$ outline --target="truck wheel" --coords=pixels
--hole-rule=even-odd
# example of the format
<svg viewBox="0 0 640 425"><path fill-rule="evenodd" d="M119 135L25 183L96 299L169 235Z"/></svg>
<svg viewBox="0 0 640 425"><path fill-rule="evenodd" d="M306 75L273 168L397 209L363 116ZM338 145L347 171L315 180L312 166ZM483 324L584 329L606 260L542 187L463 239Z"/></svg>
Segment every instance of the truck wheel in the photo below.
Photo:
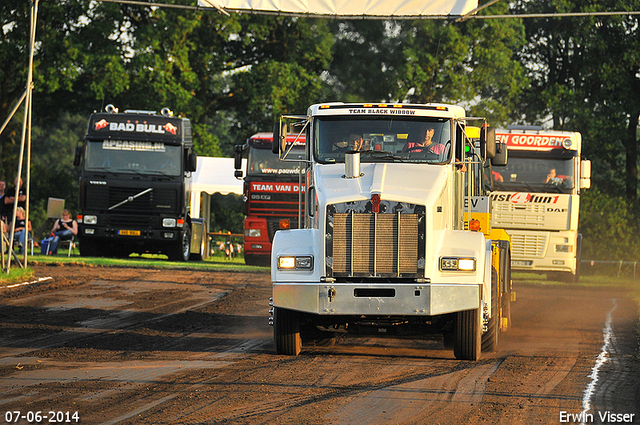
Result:
<svg viewBox="0 0 640 425"><path fill-rule="evenodd" d="M170 248L168 255L170 261L185 262L189 260L190 252L190 246L191 236L190 227L186 226L183 233L180 241Z"/></svg>
<svg viewBox="0 0 640 425"><path fill-rule="evenodd" d="M460 360L470 360L475 361L479 360L481 353L481 340L482 328L480 308L476 309L463 311L456 313L454 352L455 357Z"/></svg>
<svg viewBox="0 0 640 425"><path fill-rule="evenodd" d="M302 341L300 331L300 319L298 313L290 310L274 307L273 318L275 348L277 354L290 355L296 356L300 353L302 346Z"/></svg>
<svg viewBox="0 0 640 425"><path fill-rule="evenodd" d="M494 351L497 347L500 327L501 318L499 313L500 295L498 274L494 266L492 267L491 278L491 317L488 322L487 327L487 332L482 335L482 352L488 352Z"/></svg>

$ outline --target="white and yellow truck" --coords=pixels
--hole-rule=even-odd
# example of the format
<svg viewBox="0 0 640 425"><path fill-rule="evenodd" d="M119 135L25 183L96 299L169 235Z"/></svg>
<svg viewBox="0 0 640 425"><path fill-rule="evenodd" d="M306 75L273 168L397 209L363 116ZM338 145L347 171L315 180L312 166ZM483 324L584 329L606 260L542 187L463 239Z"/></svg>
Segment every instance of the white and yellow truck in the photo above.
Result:
<svg viewBox="0 0 640 425"><path fill-rule="evenodd" d="M493 190L491 194L494 227L506 230L512 241L512 266L513 270L540 272L562 280L577 282L579 278L582 236L578 232L580 198L581 190L590 187L591 162L581 157L581 134L577 132L514 128L507 130L496 130L496 139L500 142L507 144L509 151L508 165L493 167Z"/></svg>
<svg viewBox="0 0 640 425"><path fill-rule="evenodd" d="M291 145L287 132L306 136L304 171L306 183L304 228L278 231L273 241L271 271L273 287L271 316L276 350L278 354L298 355L304 345L333 340L337 334L412 335L427 336L442 334L458 359L478 360L482 350L494 350L501 330L508 328L508 308L510 301L509 242L498 243L483 233L479 223L465 224L465 211L470 214L474 196L483 195L487 159L495 157L496 147L492 129L485 125L480 143L475 144L465 133L467 122L479 118L468 118L461 107L442 104L361 104L327 103L312 105L303 116L282 116L274 131L274 150L285 162Z"/></svg>

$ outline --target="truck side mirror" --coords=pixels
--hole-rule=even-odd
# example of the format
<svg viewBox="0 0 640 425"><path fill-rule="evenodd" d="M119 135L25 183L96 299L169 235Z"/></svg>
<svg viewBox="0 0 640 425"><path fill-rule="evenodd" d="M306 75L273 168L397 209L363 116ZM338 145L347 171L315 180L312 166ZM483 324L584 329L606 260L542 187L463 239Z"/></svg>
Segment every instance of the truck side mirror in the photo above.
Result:
<svg viewBox="0 0 640 425"><path fill-rule="evenodd" d="M275 154L279 154L285 150L286 144L287 132L286 128L286 124L280 122L279 120L274 126L273 136L272 141L272 152Z"/></svg>
<svg viewBox="0 0 640 425"><path fill-rule="evenodd" d="M81 164L82 152L82 147L80 146L76 146L74 153L73 165L77 167L78 166Z"/></svg>
<svg viewBox="0 0 640 425"><path fill-rule="evenodd" d="M491 160L491 164L494 166L507 166L508 154L507 143L499 143L495 143L496 151L495 156Z"/></svg>
<svg viewBox="0 0 640 425"><path fill-rule="evenodd" d="M480 141L481 151L487 156L485 157L490 159L495 157L496 153L496 147L495 128L491 127L487 125L483 125L481 129L480 136Z"/></svg>
<svg viewBox="0 0 640 425"><path fill-rule="evenodd" d="M234 174L236 178L242 178L242 156L245 146L246 145L235 145L234 148L234 154L235 152L234 161L234 166L235 170L236 170Z"/></svg>
<svg viewBox="0 0 640 425"><path fill-rule="evenodd" d="M591 173L591 160L581 160L580 163L580 189L587 189L591 187L590 181Z"/></svg>
<svg viewBox="0 0 640 425"><path fill-rule="evenodd" d="M197 156L194 152L190 152L188 155L187 160L187 171L194 172L196 171L197 167Z"/></svg>

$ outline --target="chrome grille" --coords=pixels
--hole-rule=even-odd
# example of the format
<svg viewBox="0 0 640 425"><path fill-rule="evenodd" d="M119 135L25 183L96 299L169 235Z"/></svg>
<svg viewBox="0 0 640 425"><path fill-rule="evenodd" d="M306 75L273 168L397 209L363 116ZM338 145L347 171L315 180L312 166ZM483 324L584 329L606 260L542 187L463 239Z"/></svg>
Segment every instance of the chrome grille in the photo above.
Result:
<svg viewBox="0 0 640 425"><path fill-rule="evenodd" d="M520 257L525 258L540 257L540 258L544 257L545 250L547 242L547 239L545 235L525 235L511 234L512 254L514 258Z"/></svg>
<svg viewBox="0 0 640 425"><path fill-rule="evenodd" d="M421 214L415 213L376 214L367 212L351 212L331 214L328 218L327 252L328 258L328 274L337 277L341 276L358 277L415 277L424 266L424 260L420 260L421 255L420 240L424 243L424 225L420 231Z"/></svg>

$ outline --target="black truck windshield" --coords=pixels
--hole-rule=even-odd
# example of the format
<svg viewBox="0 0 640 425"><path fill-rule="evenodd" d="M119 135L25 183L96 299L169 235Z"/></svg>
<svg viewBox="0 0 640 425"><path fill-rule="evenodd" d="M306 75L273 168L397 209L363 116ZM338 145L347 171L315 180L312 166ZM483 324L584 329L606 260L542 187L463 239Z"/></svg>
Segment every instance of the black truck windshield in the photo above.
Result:
<svg viewBox="0 0 640 425"><path fill-rule="evenodd" d="M430 120L399 117L377 116L355 117L327 117L317 117L314 134L314 153L318 161L327 163L344 162L344 156L346 151L359 151L361 162L405 162L444 163L450 160L452 148L451 121L446 119L434 119Z"/></svg>
<svg viewBox="0 0 640 425"><path fill-rule="evenodd" d="M181 162L182 158L180 146L168 145L162 142L129 141L113 140L103 140L99 141L86 141L85 171L106 171L116 173L144 174L174 176L180 176L182 172Z"/></svg>
<svg viewBox="0 0 640 425"><path fill-rule="evenodd" d="M494 190L538 192L545 193L572 193L575 187L574 176L574 158L558 159L552 158L509 156L508 165L503 167L493 166Z"/></svg>
<svg viewBox="0 0 640 425"><path fill-rule="evenodd" d="M285 160L281 161L278 156L272 153L270 145L268 149L251 146L248 155L248 167L247 174L256 176L267 175L293 175L298 173L300 168L300 163L294 160L304 159L304 146L299 146L295 145Z"/></svg>

